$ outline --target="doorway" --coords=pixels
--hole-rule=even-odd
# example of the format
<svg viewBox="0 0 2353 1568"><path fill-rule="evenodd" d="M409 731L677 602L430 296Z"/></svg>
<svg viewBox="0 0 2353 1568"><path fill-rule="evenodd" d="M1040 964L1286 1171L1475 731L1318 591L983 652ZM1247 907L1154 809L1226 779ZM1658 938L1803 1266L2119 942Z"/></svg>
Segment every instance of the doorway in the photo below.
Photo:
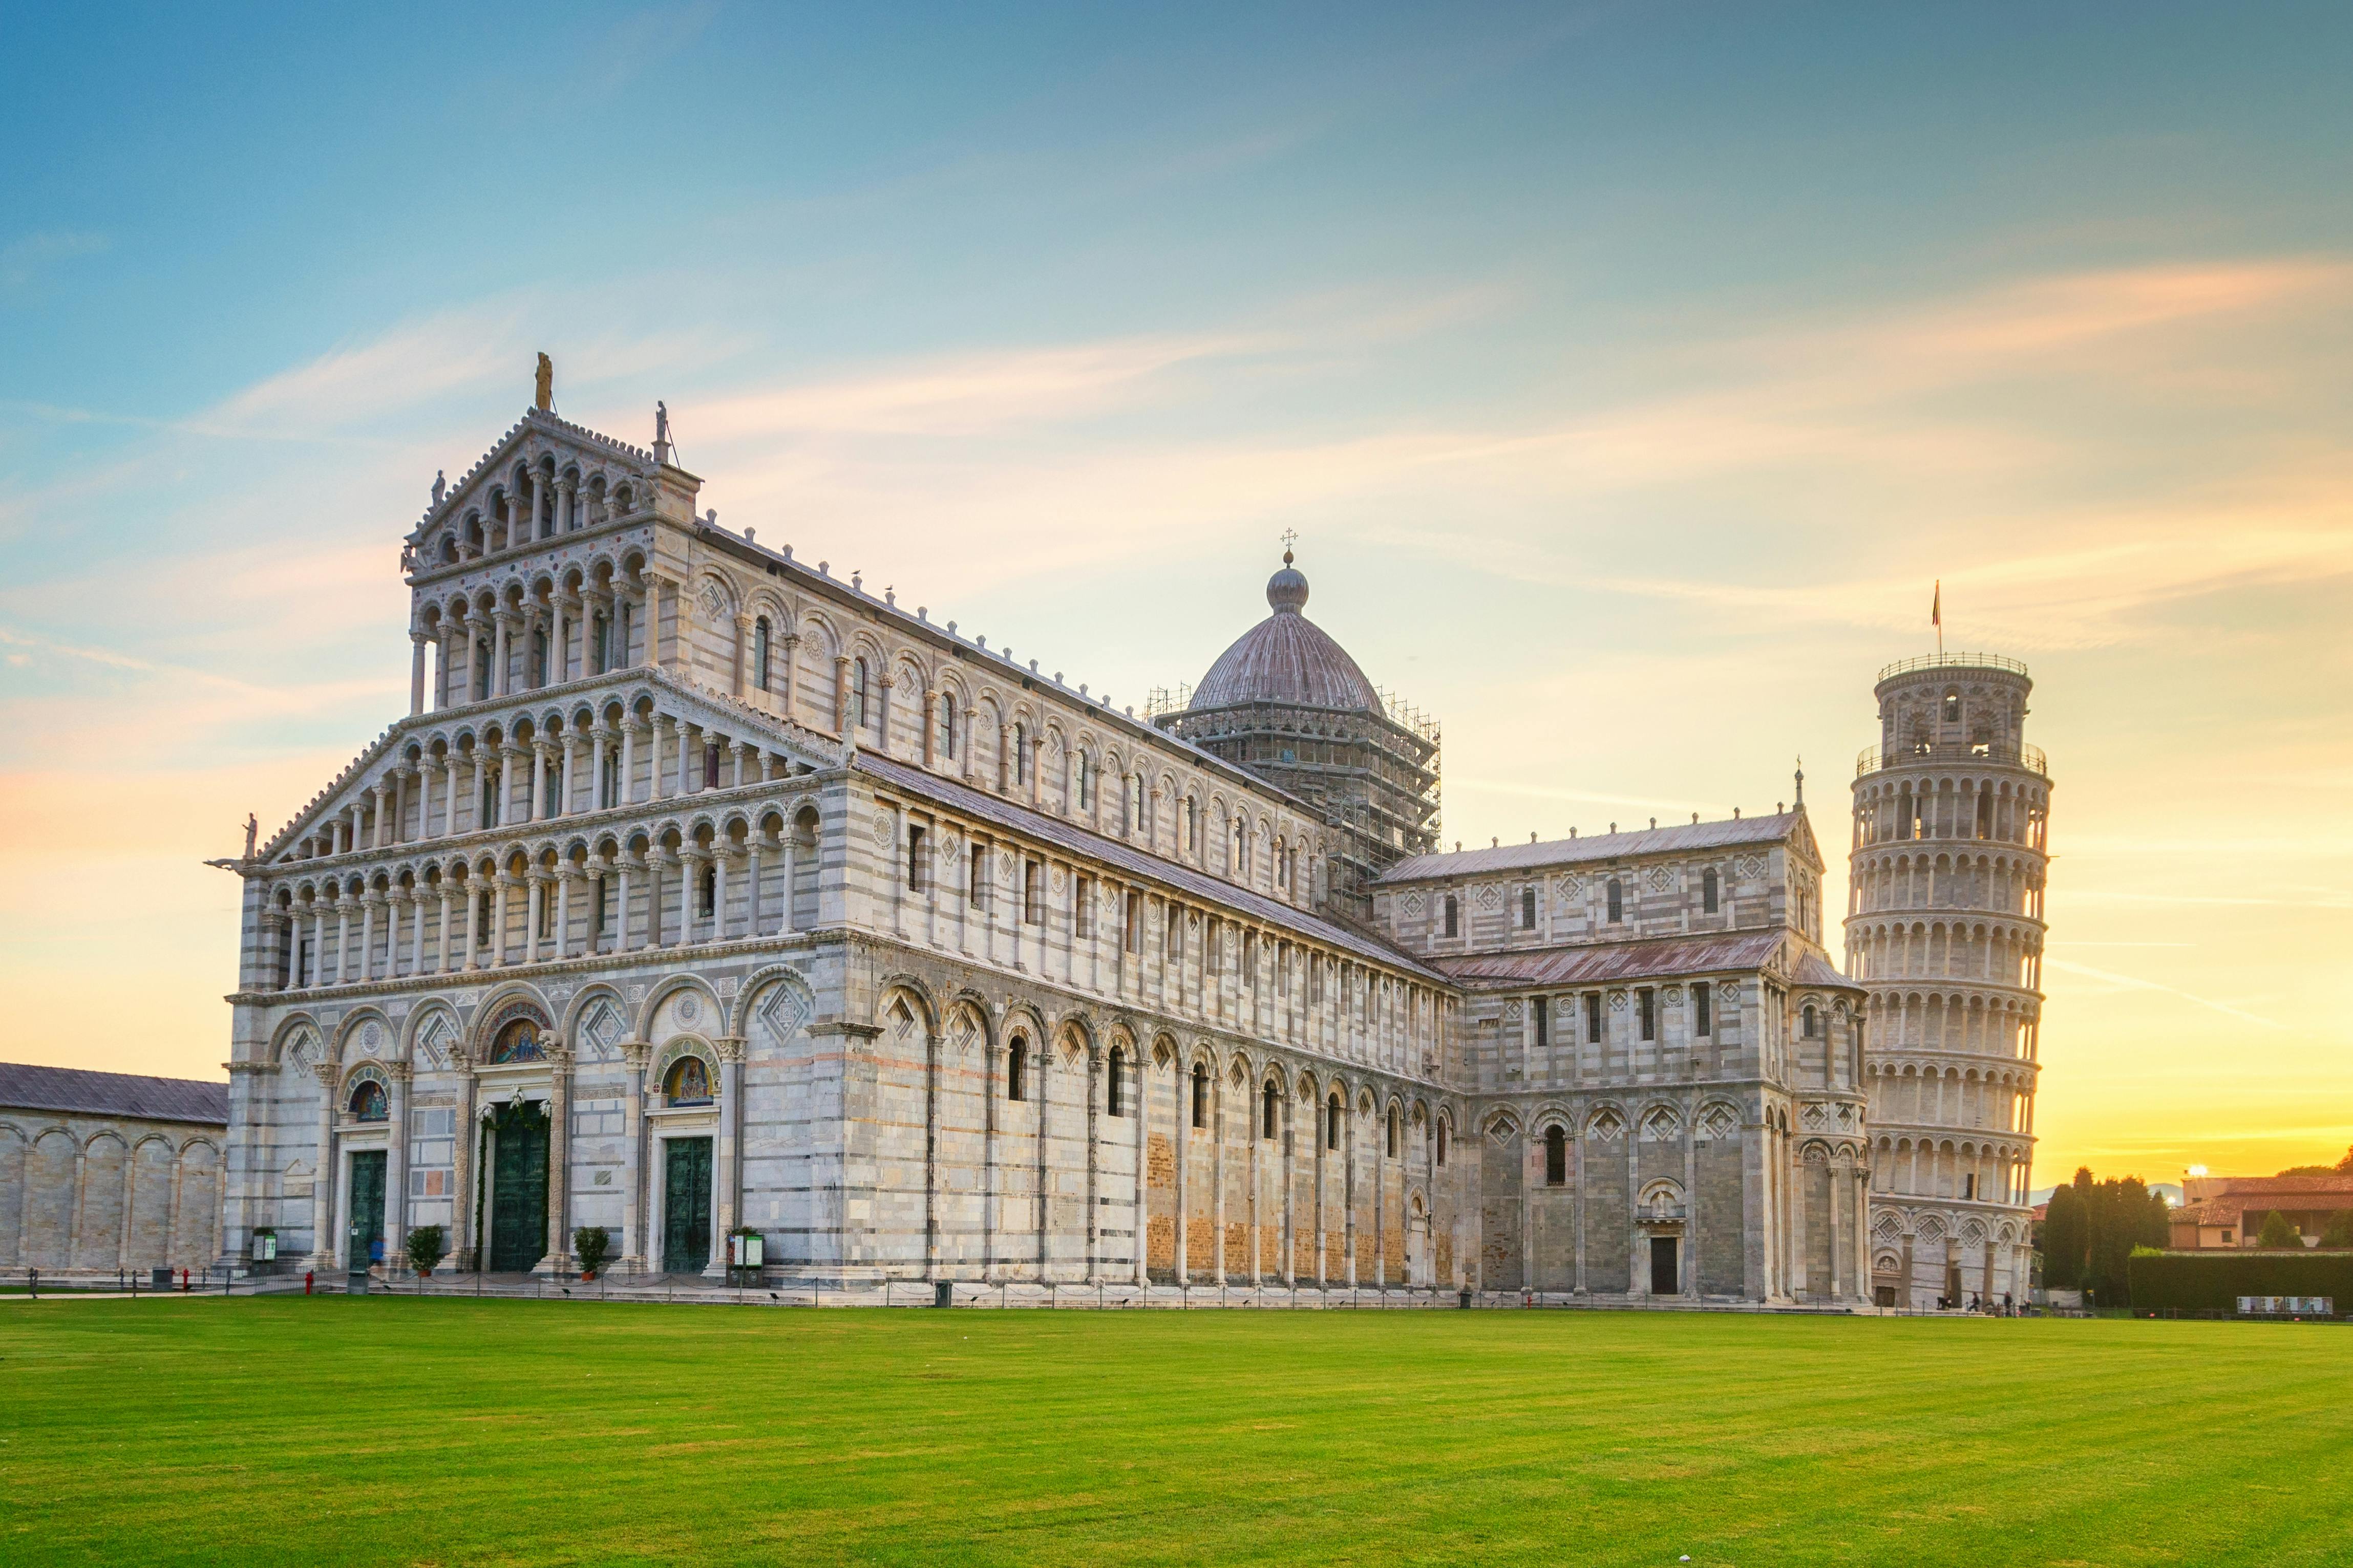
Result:
<svg viewBox="0 0 2353 1568"><path fill-rule="evenodd" d="M1654 1296L1671 1296L1681 1293L1678 1265L1679 1241L1674 1237L1652 1237L1651 1240L1651 1278L1650 1293Z"/></svg>
<svg viewBox="0 0 2353 1568"><path fill-rule="evenodd" d="M549 1122L541 1102L511 1102L487 1123L486 1140L491 1143L491 1245L490 1268L493 1271L528 1271L545 1255L548 1188Z"/></svg>
<svg viewBox="0 0 2353 1568"><path fill-rule="evenodd" d="M662 1269L673 1273L699 1273L709 1265L711 1250L712 1142L711 1138L672 1138L665 1141L663 1205L664 1237Z"/></svg>
<svg viewBox="0 0 2353 1568"><path fill-rule="evenodd" d="M345 1267L354 1273L383 1261L387 1152L380 1150L353 1152L351 1155Z"/></svg>

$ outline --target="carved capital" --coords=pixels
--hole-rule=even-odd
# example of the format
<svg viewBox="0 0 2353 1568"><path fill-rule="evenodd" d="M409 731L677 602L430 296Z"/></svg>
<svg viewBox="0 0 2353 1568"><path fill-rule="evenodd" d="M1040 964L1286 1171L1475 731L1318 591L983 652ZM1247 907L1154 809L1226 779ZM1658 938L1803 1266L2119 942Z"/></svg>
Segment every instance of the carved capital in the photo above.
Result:
<svg viewBox="0 0 2353 1568"><path fill-rule="evenodd" d="M746 1040L741 1037L716 1037L712 1042L720 1060L723 1062L741 1062L744 1058Z"/></svg>
<svg viewBox="0 0 2353 1568"><path fill-rule="evenodd" d="M643 1072L649 1064L652 1049L651 1043L640 1040L628 1040L621 1043L619 1047L626 1066L631 1071Z"/></svg>

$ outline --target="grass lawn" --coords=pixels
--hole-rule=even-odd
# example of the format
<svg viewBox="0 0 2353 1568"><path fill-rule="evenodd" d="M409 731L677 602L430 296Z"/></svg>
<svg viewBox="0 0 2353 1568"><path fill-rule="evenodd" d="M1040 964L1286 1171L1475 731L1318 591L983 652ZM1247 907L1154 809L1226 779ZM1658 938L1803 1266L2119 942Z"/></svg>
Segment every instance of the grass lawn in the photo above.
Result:
<svg viewBox="0 0 2353 1568"><path fill-rule="evenodd" d="M19 1302L0 1307L0 1563L1358 1563L1725 1564L2337 1564L2353 1560L2353 1330L2315 1326L2109 1321L1862 1320L1567 1312L843 1311L372 1298Z"/></svg>

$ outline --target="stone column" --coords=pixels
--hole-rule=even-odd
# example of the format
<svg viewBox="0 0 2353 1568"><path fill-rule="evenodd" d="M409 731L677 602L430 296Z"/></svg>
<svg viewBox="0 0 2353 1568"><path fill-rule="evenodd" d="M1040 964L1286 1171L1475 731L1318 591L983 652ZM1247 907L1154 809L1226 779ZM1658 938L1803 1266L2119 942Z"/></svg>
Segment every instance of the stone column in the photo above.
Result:
<svg viewBox="0 0 2353 1568"><path fill-rule="evenodd" d="M424 711L426 664L426 635L420 630L412 630L412 669L411 674L410 711L412 717Z"/></svg>
<svg viewBox="0 0 2353 1568"><path fill-rule="evenodd" d="M478 1084L470 1051L462 1044L452 1050L453 1066L463 1075L456 1110L454 1222L448 1237L455 1263L479 1270L487 1259L480 1256L474 1226L477 1188L476 1169L482 1134L476 1110Z"/></svg>
<svg viewBox="0 0 2353 1568"><path fill-rule="evenodd" d="M508 924L508 891L517 881L511 872L501 870L492 875L492 916L488 966L493 968L504 966Z"/></svg>
<svg viewBox="0 0 2353 1568"><path fill-rule="evenodd" d="M616 806L636 803L634 781L636 741L642 726L639 721L626 717L620 728L621 752L617 783L617 798L607 804Z"/></svg>
<svg viewBox="0 0 2353 1568"><path fill-rule="evenodd" d="M575 735L567 731L557 744L560 750L560 766L557 801L553 815L559 817L573 815L575 785L575 759L577 748Z"/></svg>
<svg viewBox="0 0 2353 1568"><path fill-rule="evenodd" d="M452 750L445 758L445 811L441 837L451 837L458 833L458 813L460 764L460 755Z"/></svg>
<svg viewBox="0 0 2353 1568"><path fill-rule="evenodd" d="M305 1268L324 1275L335 1268L337 1248L331 1232L337 1177L334 1141L335 1090L340 1073L335 1063L323 1059L312 1068L320 1085L322 1099L317 1124L317 1146L312 1198L313 1248Z"/></svg>
<svg viewBox="0 0 2353 1568"><path fill-rule="evenodd" d="M851 660L848 656L837 655L835 661L836 691L834 729L838 737L847 737L849 732L854 710L849 678Z"/></svg>
<svg viewBox="0 0 2353 1568"><path fill-rule="evenodd" d="M377 911L384 907L385 900L383 894L371 888L362 897L362 927L360 963L358 978L363 982L374 981L375 935Z"/></svg>
<svg viewBox="0 0 2353 1568"><path fill-rule="evenodd" d="M1099 1111L1102 1100L1102 1053L1099 1044L1090 1043L1087 1053L1086 1103L1086 1194L1085 1283L1099 1285L1102 1281L1100 1246L1099 1173Z"/></svg>
<svg viewBox="0 0 2353 1568"><path fill-rule="evenodd" d="M406 1060L386 1063L390 1099L387 1142L385 1247L387 1274L404 1253L406 1230L407 1192L406 1163L409 1144L408 1103L413 1069Z"/></svg>
<svg viewBox="0 0 2353 1568"><path fill-rule="evenodd" d="M461 894L466 903L465 931L466 934L465 955L462 969L470 973L480 968L480 952L481 943L480 921L480 890L471 878L463 886Z"/></svg>
<svg viewBox="0 0 2353 1568"><path fill-rule="evenodd" d="M571 892L574 885L582 879L583 872L568 861L560 865L555 871L556 893L553 958L560 962L573 956L570 940Z"/></svg>
<svg viewBox="0 0 2353 1568"><path fill-rule="evenodd" d="M717 1155L714 1164L714 1211L720 1246L714 1248L706 1276L723 1277L727 1258L724 1239L739 1226L742 1078L744 1040L737 1037L721 1037L713 1040L720 1064Z"/></svg>
<svg viewBox="0 0 2353 1568"><path fill-rule="evenodd" d="M802 639L797 633L786 633L777 640L783 651L784 681L782 690L783 710L786 715L797 721L797 649Z"/></svg>
<svg viewBox="0 0 2353 1568"><path fill-rule="evenodd" d="M345 981L349 968L349 910L350 900L344 896L342 889L338 887L333 889L337 921L337 943L333 983L339 984Z"/></svg>
<svg viewBox="0 0 2353 1568"><path fill-rule="evenodd" d="M494 614L495 638L494 661L492 672L491 697L503 698L510 694L510 658L511 634L515 618L512 612L502 609Z"/></svg>
<svg viewBox="0 0 2353 1568"><path fill-rule="evenodd" d="M436 710L445 709L452 705L450 687L453 645L460 634L460 622L446 621L441 626L438 639L438 654L436 675Z"/></svg>
<svg viewBox="0 0 2353 1568"><path fill-rule="evenodd" d="M765 836L755 832L747 840L745 849L747 867L745 879L746 906L745 936L756 939L762 935L762 913Z"/></svg>
<svg viewBox="0 0 2353 1568"><path fill-rule="evenodd" d="M624 1220L618 1264L625 1275L647 1270L651 1255L643 1233L646 1206L642 1188L644 1081L652 1047L645 1041L629 1040L620 1046L627 1072L627 1089L624 1104Z"/></svg>
<svg viewBox="0 0 2353 1568"><path fill-rule="evenodd" d="M733 660L732 694L740 700L744 696L746 688L745 669L748 651L753 637L754 616L747 611L736 615L733 619L735 634Z"/></svg>
<svg viewBox="0 0 2353 1568"><path fill-rule="evenodd" d="M704 857L699 851L683 847L676 853L681 870L681 916L676 935L676 945L691 944L694 939L695 912Z"/></svg>
<svg viewBox="0 0 2353 1568"><path fill-rule="evenodd" d="M551 1140L548 1176L549 1250L543 1267L553 1272L570 1271L575 1266L572 1251L572 1205L570 1144L572 1127L571 1111L575 1055L568 1042L550 1042L545 1049L551 1064Z"/></svg>
<svg viewBox="0 0 2353 1568"><path fill-rule="evenodd" d="M645 865L644 859L625 853L618 861L618 884L615 952L625 952L633 950L631 931L633 874Z"/></svg>
<svg viewBox="0 0 2353 1568"><path fill-rule="evenodd" d="M542 821L547 771L548 749L544 743L534 742L531 748L532 766L529 799L522 819L527 823Z"/></svg>

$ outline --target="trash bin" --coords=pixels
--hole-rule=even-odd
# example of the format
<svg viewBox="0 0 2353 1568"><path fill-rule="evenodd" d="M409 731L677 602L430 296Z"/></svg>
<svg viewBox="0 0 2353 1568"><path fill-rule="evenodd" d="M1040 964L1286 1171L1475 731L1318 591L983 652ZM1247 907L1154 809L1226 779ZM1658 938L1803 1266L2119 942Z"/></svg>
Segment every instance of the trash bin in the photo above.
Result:
<svg viewBox="0 0 2353 1568"><path fill-rule="evenodd" d="M348 1273L345 1293L349 1295L362 1295L368 1294L370 1289L370 1277L366 1271L361 1270Z"/></svg>
<svg viewBox="0 0 2353 1568"><path fill-rule="evenodd" d="M155 1267L151 1269L151 1285L157 1289L171 1289L174 1281L174 1269L168 1266Z"/></svg>
<svg viewBox="0 0 2353 1568"><path fill-rule="evenodd" d="M941 1280L934 1282L934 1304L935 1308L952 1308L954 1304L954 1287L952 1281Z"/></svg>
<svg viewBox="0 0 2353 1568"><path fill-rule="evenodd" d="M1468 1310L1472 1308L1472 1291L1467 1289L1458 1291L1459 1308L1462 1310Z"/></svg>

